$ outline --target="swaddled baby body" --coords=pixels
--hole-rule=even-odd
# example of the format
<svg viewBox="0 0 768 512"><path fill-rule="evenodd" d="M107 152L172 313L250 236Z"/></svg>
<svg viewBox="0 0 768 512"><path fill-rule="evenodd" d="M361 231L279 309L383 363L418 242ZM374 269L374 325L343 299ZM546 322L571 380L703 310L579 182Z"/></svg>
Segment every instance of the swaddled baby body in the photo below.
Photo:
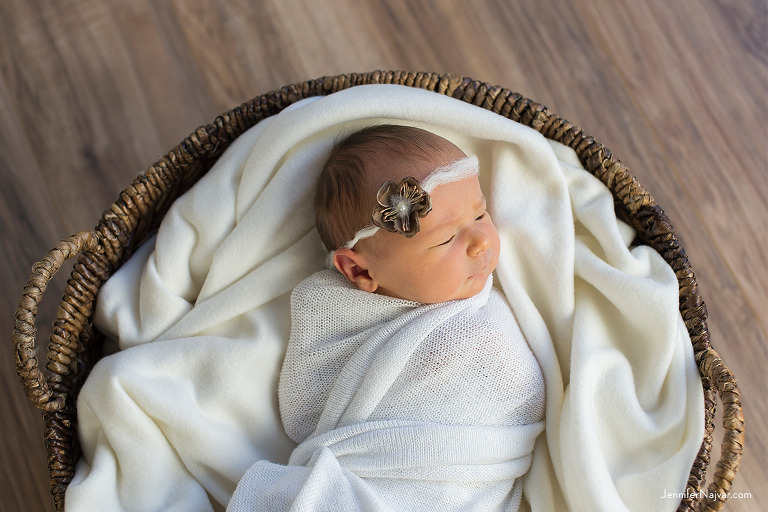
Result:
<svg viewBox="0 0 768 512"><path fill-rule="evenodd" d="M521 500L520 478L529 468L535 439L543 429L544 389L542 374L503 295L492 286L500 243L477 178L477 161L446 140L420 129L396 126L378 126L353 134L334 148L321 176L316 199L318 231L331 252L334 268L307 277L291 294L292 331L280 378L279 395L281 415L286 432L298 444L287 467L260 461L247 472L230 502L229 510L402 510L423 509L456 510L516 510Z"/></svg>

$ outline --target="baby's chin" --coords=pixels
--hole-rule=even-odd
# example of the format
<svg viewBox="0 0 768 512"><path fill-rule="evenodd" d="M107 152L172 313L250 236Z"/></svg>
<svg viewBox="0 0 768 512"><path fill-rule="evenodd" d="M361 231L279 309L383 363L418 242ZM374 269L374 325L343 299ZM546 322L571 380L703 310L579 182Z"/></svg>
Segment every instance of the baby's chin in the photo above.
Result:
<svg viewBox="0 0 768 512"><path fill-rule="evenodd" d="M489 270L472 276L467 279L461 291L455 294L451 297L444 301L453 300L467 299L479 294L484 289L485 285L493 270Z"/></svg>
<svg viewBox="0 0 768 512"><path fill-rule="evenodd" d="M478 275L474 276L470 278L470 284L468 293L472 296L476 295L482 291L486 283L492 272L484 272Z"/></svg>

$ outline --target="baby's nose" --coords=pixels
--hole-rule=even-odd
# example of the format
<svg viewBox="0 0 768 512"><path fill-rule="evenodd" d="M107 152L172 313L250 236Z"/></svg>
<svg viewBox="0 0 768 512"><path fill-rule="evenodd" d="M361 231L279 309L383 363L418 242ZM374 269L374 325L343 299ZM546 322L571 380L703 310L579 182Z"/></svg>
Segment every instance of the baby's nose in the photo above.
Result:
<svg viewBox="0 0 768 512"><path fill-rule="evenodd" d="M477 228L474 233L469 245L468 250L468 254L471 256L476 256L482 253L489 249L490 243L490 238L486 232L482 228Z"/></svg>

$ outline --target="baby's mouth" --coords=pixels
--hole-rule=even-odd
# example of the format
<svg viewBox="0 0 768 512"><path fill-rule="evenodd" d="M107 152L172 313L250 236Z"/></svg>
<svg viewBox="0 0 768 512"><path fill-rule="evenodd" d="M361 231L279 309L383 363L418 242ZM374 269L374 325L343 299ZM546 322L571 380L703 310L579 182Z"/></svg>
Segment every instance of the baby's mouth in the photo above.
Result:
<svg viewBox="0 0 768 512"><path fill-rule="evenodd" d="M477 277L481 274L485 272L489 265L491 260L490 255L486 258L486 260L483 264L480 269L470 276L470 280Z"/></svg>

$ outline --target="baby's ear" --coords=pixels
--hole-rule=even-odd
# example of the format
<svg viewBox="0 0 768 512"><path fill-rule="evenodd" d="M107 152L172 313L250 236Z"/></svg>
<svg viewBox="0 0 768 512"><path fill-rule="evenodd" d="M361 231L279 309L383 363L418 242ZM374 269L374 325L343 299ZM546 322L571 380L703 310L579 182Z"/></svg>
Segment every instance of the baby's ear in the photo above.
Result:
<svg viewBox="0 0 768 512"><path fill-rule="evenodd" d="M339 249L333 252L333 262L335 267L354 285L362 291L373 292L378 288L378 283L370 277L364 257L350 249Z"/></svg>

